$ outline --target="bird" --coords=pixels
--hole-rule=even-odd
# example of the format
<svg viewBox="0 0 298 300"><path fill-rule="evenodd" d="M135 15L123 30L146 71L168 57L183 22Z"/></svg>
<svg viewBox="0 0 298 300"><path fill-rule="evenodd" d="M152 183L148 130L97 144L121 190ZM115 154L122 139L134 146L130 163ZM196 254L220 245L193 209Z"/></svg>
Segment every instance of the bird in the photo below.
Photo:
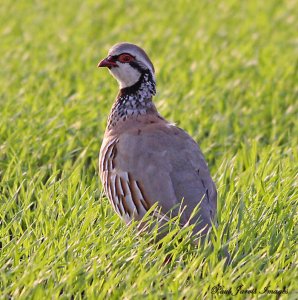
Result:
<svg viewBox="0 0 298 300"><path fill-rule="evenodd" d="M156 91L155 69L147 53L140 47L131 43L123 42L115 45L110 49L107 56L98 63L99 68L106 67L119 84L119 90L109 115L99 155L99 171L104 191L116 213L128 224L134 220L142 222L147 212L155 205L158 209L153 211L153 218L164 224L174 217L179 217L179 226L192 226L192 235L197 236L199 240L204 239L215 221L217 209L217 192L215 184L211 177L206 161L198 145L189 134L160 115L153 101Z"/></svg>

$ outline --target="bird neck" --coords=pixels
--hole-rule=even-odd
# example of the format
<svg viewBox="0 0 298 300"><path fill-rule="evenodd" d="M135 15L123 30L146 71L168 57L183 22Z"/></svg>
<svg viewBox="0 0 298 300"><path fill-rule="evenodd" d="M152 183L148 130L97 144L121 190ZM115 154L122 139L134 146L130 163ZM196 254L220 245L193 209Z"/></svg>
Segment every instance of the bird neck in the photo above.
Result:
<svg viewBox="0 0 298 300"><path fill-rule="evenodd" d="M128 119L135 118L140 115L150 114L157 113L156 107L152 101L152 97L157 93L155 88L156 84L154 79L149 71L143 73L135 84L129 87L122 88L119 92L115 102L112 108L108 121L108 129L112 128L120 121L124 121Z"/></svg>

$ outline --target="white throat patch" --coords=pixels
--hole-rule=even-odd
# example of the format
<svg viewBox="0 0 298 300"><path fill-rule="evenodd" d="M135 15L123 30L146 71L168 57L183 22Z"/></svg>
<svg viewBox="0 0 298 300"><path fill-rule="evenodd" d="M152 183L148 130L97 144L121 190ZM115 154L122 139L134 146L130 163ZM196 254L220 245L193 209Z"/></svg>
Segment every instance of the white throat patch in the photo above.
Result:
<svg viewBox="0 0 298 300"><path fill-rule="evenodd" d="M115 77L118 82L121 89L124 88L134 85L140 79L141 73L137 70L126 63L121 63L117 62L117 63L119 67L115 67L111 69L110 68L110 73Z"/></svg>

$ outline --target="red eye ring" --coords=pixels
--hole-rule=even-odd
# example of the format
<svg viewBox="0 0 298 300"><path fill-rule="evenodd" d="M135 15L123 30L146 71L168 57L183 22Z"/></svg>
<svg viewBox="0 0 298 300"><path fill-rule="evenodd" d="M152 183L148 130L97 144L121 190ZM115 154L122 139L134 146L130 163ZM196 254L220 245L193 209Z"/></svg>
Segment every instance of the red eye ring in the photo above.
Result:
<svg viewBox="0 0 298 300"><path fill-rule="evenodd" d="M129 54L121 54L120 56L119 54L118 61L122 63L126 63L130 62L134 60L134 57Z"/></svg>

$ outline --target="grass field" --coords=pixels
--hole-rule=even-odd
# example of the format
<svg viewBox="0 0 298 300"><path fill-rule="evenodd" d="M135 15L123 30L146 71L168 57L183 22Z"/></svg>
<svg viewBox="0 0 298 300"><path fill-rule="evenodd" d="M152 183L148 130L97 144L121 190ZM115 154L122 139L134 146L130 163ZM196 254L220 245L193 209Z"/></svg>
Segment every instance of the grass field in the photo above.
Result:
<svg viewBox="0 0 298 300"><path fill-rule="evenodd" d="M281 299L298 299L297 159L298 123L298 1L238 1L234 0L220 1L78 1L15 1L3 0L0 7L0 259L0 299L162 299L275 299L278 295L263 293L265 288L287 292L280 295ZM161 114L190 133L200 145L206 157L218 189L218 228L212 232L210 242L197 248L191 246L186 231L180 232L176 237L168 236L160 249L149 241L150 236L137 234L135 223L127 229L113 211L102 191L98 176L98 154L108 114L118 87L106 70L98 70L96 65L113 44L121 41L130 41L145 48L156 66L158 92L155 102ZM227 245L232 256L232 265L226 266L218 254ZM237 295L223 295L218 285L236 294L237 287L244 285ZM173 255L172 262L164 266L164 260L168 253ZM256 294L242 294L245 289L256 290Z"/></svg>

